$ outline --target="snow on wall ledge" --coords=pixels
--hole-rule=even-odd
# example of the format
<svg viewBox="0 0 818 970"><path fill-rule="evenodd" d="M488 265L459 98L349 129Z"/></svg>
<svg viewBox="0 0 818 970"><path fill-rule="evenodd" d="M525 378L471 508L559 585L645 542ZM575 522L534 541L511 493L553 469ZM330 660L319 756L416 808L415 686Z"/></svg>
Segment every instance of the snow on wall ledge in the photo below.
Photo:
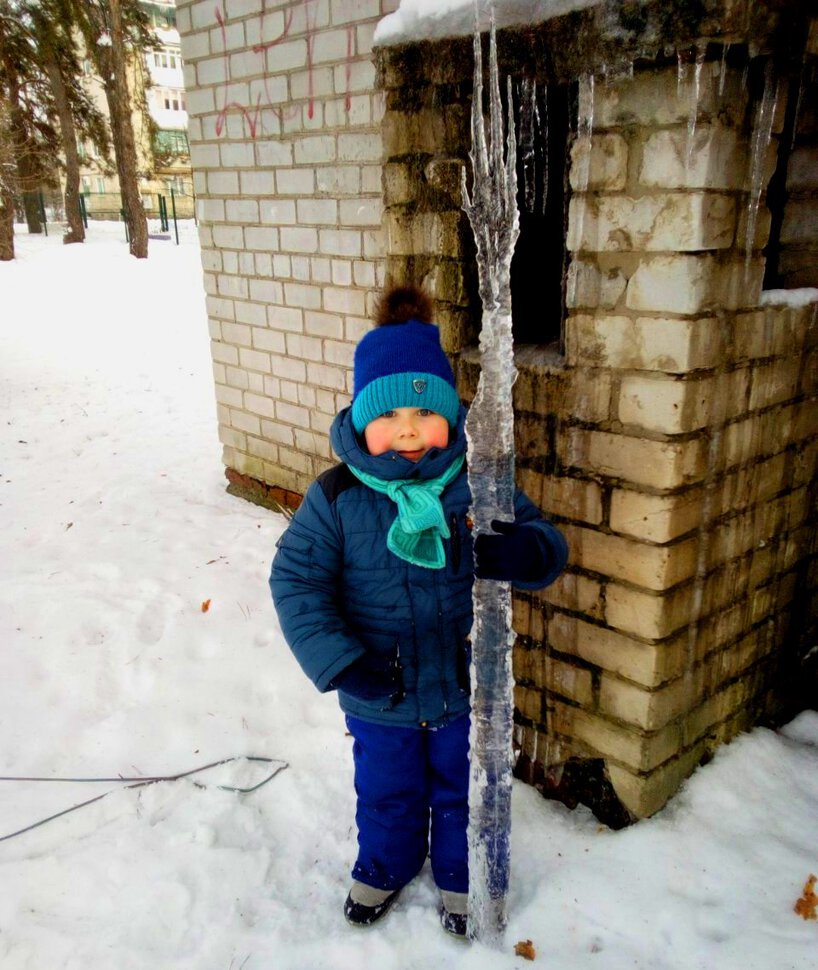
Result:
<svg viewBox="0 0 818 970"><path fill-rule="evenodd" d="M601 0L401 0L399 8L382 19L377 26L374 37L374 46L390 46L415 41L472 35L476 18L481 31L488 31L493 9L498 29L542 22L558 16L597 5Z"/></svg>

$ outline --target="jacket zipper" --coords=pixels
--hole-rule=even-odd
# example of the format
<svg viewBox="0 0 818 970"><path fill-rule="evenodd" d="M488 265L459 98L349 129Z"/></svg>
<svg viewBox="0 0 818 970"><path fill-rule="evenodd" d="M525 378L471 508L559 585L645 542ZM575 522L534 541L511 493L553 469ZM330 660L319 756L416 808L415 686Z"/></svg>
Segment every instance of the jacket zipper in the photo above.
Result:
<svg viewBox="0 0 818 970"><path fill-rule="evenodd" d="M451 552L452 560L452 568L454 573L458 573L460 568L461 560L461 543L456 514L452 513L450 517Z"/></svg>

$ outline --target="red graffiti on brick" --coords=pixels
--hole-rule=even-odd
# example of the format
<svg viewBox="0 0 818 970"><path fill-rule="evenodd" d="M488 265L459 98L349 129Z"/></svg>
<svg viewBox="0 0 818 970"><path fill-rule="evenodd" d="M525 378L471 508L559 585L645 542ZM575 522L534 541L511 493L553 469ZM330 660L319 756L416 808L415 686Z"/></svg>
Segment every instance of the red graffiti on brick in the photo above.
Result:
<svg viewBox="0 0 818 970"><path fill-rule="evenodd" d="M214 13L221 34L224 77L220 90L222 103L216 119L216 135L220 137L225 129L228 113L238 112L249 131L251 138L255 139L259 131L262 108L270 108L281 121L294 118L300 109L297 104L286 109L279 104L274 104L268 85L267 52L290 36L294 15L295 3L287 9L281 33L273 39L256 44L251 47L252 53L261 56L260 69L257 76L261 78L264 91L253 97L251 91L248 104L229 98L229 89L232 82L227 36L227 18L221 6L216 5ZM318 13L316 0L302 0L305 15L307 60L307 117L313 119L315 111L315 85L313 57ZM354 26L347 28L347 48L345 64L346 91L344 105L347 112L351 109L350 83L355 36ZM267 2L263 1L260 19L260 32L263 37Z"/></svg>

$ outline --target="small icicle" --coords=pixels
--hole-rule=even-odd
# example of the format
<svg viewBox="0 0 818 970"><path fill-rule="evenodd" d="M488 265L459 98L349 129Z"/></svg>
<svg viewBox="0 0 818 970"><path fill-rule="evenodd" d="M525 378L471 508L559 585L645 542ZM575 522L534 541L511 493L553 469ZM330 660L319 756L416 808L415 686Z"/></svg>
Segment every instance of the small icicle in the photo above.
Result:
<svg viewBox="0 0 818 970"><path fill-rule="evenodd" d="M537 117L542 135L543 152L542 150L542 184L541 211L544 216L547 204L549 187L549 128L548 105L548 87L546 84L543 89L542 103L543 109L542 118L540 122L538 111Z"/></svg>
<svg viewBox="0 0 818 970"><path fill-rule="evenodd" d="M536 203L536 164L537 96L536 79L524 77L520 85L520 127L519 131L520 151L523 168L524 193L526 210L530 213L534 211Z"/></svg>
<svg viewBox="0 0 818 970"><path fill-rule="evenodd" d="M687 130L686 155L686 168L689 170L694 144L697 121L702 71L704 63L706 50L695 48L695 64L693 82L691 86Z"/></svg>
<svg viewBox="0 0 818 970"><path fill-rule="evenodd" d="M573 156L576 166L576 176L573 180L573 192L577 202L574 210L576 222L576 231L572 234L578 250L582 248L583 242L585 209L587 202L586 196L590 179L590 170L594 115L594 90L595 80L593 74L585 74L580 76L578 84L578 101L577 136ZM577 273L570 274L569 293L570 303L574 302Z"/></svg>
<svg viewBox="0 0 818 970"><path fill-rule="evenodd" d="M767 150L771 141L773 121L778 97L778 80L774 77L772 61L768 61L765 70L765 85L761 101L758 106L751 143L750 164L745 243L745 282L748 277L752 256L761 197L764 187Z"/></svg>
<svg viewBox="0 0 818 970"><path fill-rule="evenodd" d="M724 91L727 69L727 58L731 44L725 43L722 48L718 93L719 98L722 98Z"/></svg>
<svg viewBox="0 0 818 970"><path fill-rule="evenodd" d="M677 65L677 97L680 101L686 84L687 66L685 61L683 52L677 49L676 53Z"/></svg>
<svg viewBox="0 0 818 970"><path fill-rule="evenodd" d="M805 86L805 80L807 72L807 52L805 51L802 59L802 63L799 81L799 87L794 111L792 135L789 150L793 151L797 139L799 122Z"/></svg>

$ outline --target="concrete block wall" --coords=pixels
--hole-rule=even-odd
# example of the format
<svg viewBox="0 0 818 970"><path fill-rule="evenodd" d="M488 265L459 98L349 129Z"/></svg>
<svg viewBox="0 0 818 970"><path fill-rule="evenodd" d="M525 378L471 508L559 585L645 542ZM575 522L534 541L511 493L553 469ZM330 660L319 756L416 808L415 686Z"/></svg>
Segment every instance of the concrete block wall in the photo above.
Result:
<svg viewBox="0 0 818 970"><path fill-rule="evenodd" d="M278 499L293 504L316 475L333 463L328 440L329 423L351 393L350 367L354 345L368 328L373 294L383 285L385 238L382 226L381 128L384 97L377 91L371 39L378 20L397 6L397 0L248 0L238 3L179 0L177 10L188 95L189 126L219 421L225 464L237 489L254 495L259 482L271 484Z"/></svg>

